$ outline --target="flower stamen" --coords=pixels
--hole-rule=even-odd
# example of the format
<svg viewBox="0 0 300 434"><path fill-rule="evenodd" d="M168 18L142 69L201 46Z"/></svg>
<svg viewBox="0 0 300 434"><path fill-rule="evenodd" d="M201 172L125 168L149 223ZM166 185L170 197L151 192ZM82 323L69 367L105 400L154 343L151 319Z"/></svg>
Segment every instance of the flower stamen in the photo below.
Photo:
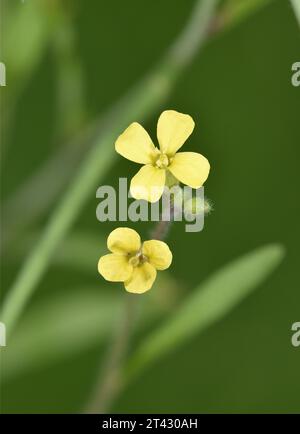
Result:
<svg viewBox="0 0 300 434"><path fill-rule="evenodd" d="M129 259L129 263L134 267L136 267L143 264L144 263L148 261L148 258L140 251L133 256Z"/></svg>
<svg viewBox="0 0 300 434"><path fill-rule="evenodd" d="M167 155L162 153L161 152L158 158L157 157L156 163L155 163L157 167L163 169L167 167L168 167L169 163L169 159Z"/></svg>

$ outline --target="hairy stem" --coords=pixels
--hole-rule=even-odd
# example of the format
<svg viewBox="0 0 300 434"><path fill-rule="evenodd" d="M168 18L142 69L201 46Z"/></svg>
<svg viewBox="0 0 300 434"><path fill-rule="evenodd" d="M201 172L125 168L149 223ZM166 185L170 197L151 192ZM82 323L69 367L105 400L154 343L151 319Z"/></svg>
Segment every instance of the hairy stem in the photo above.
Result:
<svg viewBox="0 0 300 434"><path fill-rule="evenodd" d="M151 233L151 239L162 240L164 240L167 236L171 227L172 222L174 217L174 206L172 202L170 202L170 215L168 220L162 218L155 226L152 232Z"/></svg>

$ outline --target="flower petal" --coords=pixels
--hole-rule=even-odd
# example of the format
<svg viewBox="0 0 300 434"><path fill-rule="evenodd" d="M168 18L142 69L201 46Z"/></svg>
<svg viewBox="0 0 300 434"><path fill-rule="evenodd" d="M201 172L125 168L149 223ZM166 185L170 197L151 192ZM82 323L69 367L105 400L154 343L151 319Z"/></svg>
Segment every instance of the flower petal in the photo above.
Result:
<svg viewBox="0 0 300 434"><path fill-rule="evenodd" d="M151 240L143 242L142 251L144 255L148 258L149 263L153 265L157 270L164 270L168 268L171 264L172 260L172 254L168 246L165 242L157 240Z"/></svg>
<svg viewBox="0 0 300 434"><path fill-rule="evenodd" d="M209 174L210 169L210 165L208 161L205 157L200 154L192 152L182 152L175 155L172 162L168 168L173 175L180 181L185 184L193 188L197 188L201 187L206 180Z"/></svg>
<svg viewBox="0 0 300 434"><path fill-rule="evenodd" d="M119 154L128 159L134 162L144 164L148 164L152 163L157 151L150 137L145 129L141 125L136 122L134 122L119 136L115 144L115 149Z"/></svg>
<svg viewBox="0 0 300 434"><path fill-rule="evenodd" d="M156 269L149 263L145 262L145 263L139 266L134 268L131 277L124 283L126 291L133 293L141 294L151 289L156 277Z"/></svg>
<svg viewBox="0 0 300 434"><path fill-rule="evenodd" d="M123 282L129 279L133 271L133 267L129 264L128 259L125 255L112 254L108 254L101 257L98 263L98 271L106 280L114 282Z"/></svg>
<svg viewBox="0 0 300 434"><path fill-rule="evenodd" d="M173 110L167 110L162 113L158 121L157 128L157 136L161 151L169 156L173 156L177 151L185 142L192 132L195 125L193 120L191 116L184 114L178 112Z"/></svg>
<svg viewBox="0 0 300 434"><path fill-rule="evenodd" d="M141 239L138 233L134 230L130 228L125 227L121 227L112 231L108 237L107 242L107 246L110 251L114 253L121 254L135 253L140 249L141 245Z"/></svg>
<svg viewBox="0 0 300 434"><path fill-rule="evenodd" d="M166 174L164 169L157 168L151 165L144 165L139 171L136 175L132 178L130 188L131 195L136 199L143 199L150 202L155 202L159 200L162 195L164 188L165 184Z"/></svg>

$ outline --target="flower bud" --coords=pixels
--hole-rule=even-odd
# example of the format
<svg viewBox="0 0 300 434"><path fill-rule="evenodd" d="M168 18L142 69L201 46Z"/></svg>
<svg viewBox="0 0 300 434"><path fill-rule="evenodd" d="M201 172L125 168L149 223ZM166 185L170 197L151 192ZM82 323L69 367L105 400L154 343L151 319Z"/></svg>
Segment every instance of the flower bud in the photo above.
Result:
<svg viewBox="0 0 300 434"><path fill-rule="evenodd" d="M196 216L202 214L206 215L210 213L211 212L213 208L211 202L206 198L203 199L198 197L193 197L195 198L191 198L184 202L184 208L186 213Z"/></svg>

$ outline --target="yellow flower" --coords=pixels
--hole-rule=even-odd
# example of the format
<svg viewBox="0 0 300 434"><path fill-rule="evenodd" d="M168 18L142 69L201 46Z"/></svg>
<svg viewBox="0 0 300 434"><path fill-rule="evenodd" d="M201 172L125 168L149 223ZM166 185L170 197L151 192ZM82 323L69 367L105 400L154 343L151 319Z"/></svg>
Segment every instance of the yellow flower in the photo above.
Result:
<svg viewBox="0 0 300 434"><path fill-rule="evenodd" d="M205 157L198 153L192 152L177 152L182 146L191 134L194 128L194 122L191 116L177 112L173 110L167 110L160 115L157 126L157 136L160 149L155 147L150 137L144 128L136 122L132 123L118 138L115 144L115 148L118 153L124 157L134 162L143 164L143 166L131 181L130 189L132 196L136 199L144 199L150 202L156 202L162 195L166 181L166 173L168 171L181 182L193 188L197 188L201 187L208 177L210 166L208 161Z"/></svg>
<svg viewBox="0 0 300 434"><path fill-rule="evenodd" d="M98 263L98 271L106 280L114 282L124 282L125 289L129 292L141 294L151 289L156 277L157 270L164 270L168 268L172 261L172 254L166 243L158 240L151 240L141 243L141 239L138 233L134 229L120 227L112 231L107 240L107 247L112 253L101 257Z"/></svg>

